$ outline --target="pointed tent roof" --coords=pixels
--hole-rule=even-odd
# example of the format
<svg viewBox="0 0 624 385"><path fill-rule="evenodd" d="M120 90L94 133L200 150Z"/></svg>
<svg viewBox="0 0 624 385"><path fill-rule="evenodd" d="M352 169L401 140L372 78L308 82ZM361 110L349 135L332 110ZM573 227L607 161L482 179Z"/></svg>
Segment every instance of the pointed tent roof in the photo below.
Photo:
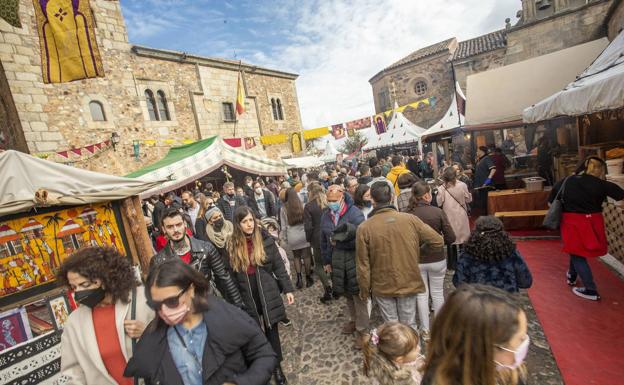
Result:
<svg viewBox="0 0 624 385"><path fill-rule="evenodd" d="M159 184L161 181L147 181L139 179L132 179L85 170L49 161L16 151L10 150L0 153L0 216L29 210L37 205L34 199L36 191L40 189L45 189L53 196L58 198L58 205L81 205L89 203L104 202L121 199L138 194Z"/></svg>
<svg viewBox="0 0 624 385"><path fill-rule="evenodd" d="M59 238L61 238L69 235L76 234L84 233L86 231L72 219L68 219L57 234L55 235Z"/></svg>
<svg viewBox="0 0 624 385"><path fill-rule="evenodd" d="M23 233L29 231L33 231L38 229L42 229L44 226L33 218L29 218L29 221L21 228L20 232Z"/></svg>
<svg viewBox="0 0 624 385"><path fill-rule="evenodd" d="M395 105L392 118L388 124L386 132L369 141L367 145L362 149L365 151L402 144L418 142L425 129L413 123L405 117L403 113L398 110L398 106L395 102Z"/></svg>
<svg viewBox="0 0 624 385"><path fill-rule="evenodd" d="M183 186L212 172L224 165L247 172L260 175L283 175L288 171L284 162L257 156L241 150L233 148L224 143L220 137L215 136L210 138L202 140L186 145L171 148L164 158L139 170L127 175L127 177L134 178L140 177L144 179L170 179L161 185L142 193L141 197L167 192Z"/></svg>
<svg viewBox="0 0 624 385"><path fill-rule="evenodd" d="M465 106L465 97L458 82L456 82L456 95L453 96L450 106L444 116L436 123L427 129L421 137L426 138L430 136L439 135L450 132L464 124L464 115L459 113L457 99L461 98Z"/></svg>

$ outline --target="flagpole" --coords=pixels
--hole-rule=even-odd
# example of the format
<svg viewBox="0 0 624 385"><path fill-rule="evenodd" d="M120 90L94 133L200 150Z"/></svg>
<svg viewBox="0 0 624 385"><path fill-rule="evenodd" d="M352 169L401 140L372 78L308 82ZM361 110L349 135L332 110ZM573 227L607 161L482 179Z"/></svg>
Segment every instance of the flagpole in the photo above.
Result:
<svg viewBox="0 0 624 385"><path fill-rule="evenodd" d="M238 122L238 113L236 109L236 104L238 101L238 95L240 88L240 84L242 76L241 70L242 66L242 60L239 60L239 65L237 75L237 80L236 97L236 101L234 105L235 109L234 108L235 118L235 123L233 132L233 136L235 139L236 135L236 130Z"/></svg>

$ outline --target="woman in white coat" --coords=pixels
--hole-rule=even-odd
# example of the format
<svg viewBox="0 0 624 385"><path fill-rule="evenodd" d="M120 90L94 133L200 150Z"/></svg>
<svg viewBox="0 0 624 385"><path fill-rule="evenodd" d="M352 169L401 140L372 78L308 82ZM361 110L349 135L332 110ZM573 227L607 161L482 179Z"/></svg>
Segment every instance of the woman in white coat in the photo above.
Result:
<svg viewBox="0 0 624 385"><path fill-rule="evenodd" d="M469 203L472 202L472 196L465 183L457 179L457 171L452 167L447 167L442 174L443 185L438 188L437 201L438 206L444 211L452 227L456 237L456 241L448 247L448 259L447 263L448 269L454 270L455 268L460 246L467 241L470 235L469 210Z"/></svg>
<svg viewBox="0 0 624 385"><path fill-rule="evenodd" d="M70 314L65 324L61 340L61 375L67 378L69 384L98 385L133 385L133 379L122 376L126 365L132 354L133 339L140 338L147 324L154 318L154 312L147 306L144 292L128 257L120 255L114 248L88 247L79 250L64 260L58 273L58 279L74 291L74 296L80 306Z"/></svg>

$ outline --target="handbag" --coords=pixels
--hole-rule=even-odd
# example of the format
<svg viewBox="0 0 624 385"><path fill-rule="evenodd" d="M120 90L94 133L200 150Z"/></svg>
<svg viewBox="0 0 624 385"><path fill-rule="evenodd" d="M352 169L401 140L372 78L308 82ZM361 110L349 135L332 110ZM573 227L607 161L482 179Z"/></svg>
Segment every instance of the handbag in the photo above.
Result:
<svg viewBox="0 0 624 385"><path fill-rule="evenodd" d="M570 177L567 177L564 181L561 188L557 193L546 214L543 222L543 226L549 229L555 230L559 229L563 210L564 202L563 196L565 185Z"/></svg>

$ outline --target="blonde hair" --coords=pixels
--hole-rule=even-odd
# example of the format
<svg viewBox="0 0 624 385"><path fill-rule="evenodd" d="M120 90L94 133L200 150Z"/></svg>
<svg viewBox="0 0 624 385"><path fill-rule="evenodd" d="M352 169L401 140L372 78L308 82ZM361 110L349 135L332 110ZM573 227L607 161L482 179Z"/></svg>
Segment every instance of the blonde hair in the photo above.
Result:
<svg viewBox="0 0 624 385"><path fill-rule="evenodd" d="M407 355L419 346L419 335L414 329L404 324L397 322L387 322L380 326L377 330L365 335L363 339L364 371L365 375L369 377L369 372L371 361L377 357L373 354L377 352L377 356L387 360L390 363L394 365L396 359Z"/></svg>
<svg viewBox="0 0 624 385"><path fill-rule="evenodd" d="M252 210L247 207L243 206L236 209L234 216L234 229L227 246L228 251L232 268L236 272L245 272L250 264L253 266L262 266L266 259L266 254L264 248L262 235L260 231L260 227ZM247 236L243 231L240 224L248 215L252 215L255 223L254 230L250 238L253 245L252 256L249 255L247 245Z"/></svg>
<svg viewBox="0 0 624 385"><path fill-rule="evenodd" d="M327 198L322 185L318 182L314 181L308 187L308 194L309 202L316 201L321 209L325 209L327 206Z"/></svg>

